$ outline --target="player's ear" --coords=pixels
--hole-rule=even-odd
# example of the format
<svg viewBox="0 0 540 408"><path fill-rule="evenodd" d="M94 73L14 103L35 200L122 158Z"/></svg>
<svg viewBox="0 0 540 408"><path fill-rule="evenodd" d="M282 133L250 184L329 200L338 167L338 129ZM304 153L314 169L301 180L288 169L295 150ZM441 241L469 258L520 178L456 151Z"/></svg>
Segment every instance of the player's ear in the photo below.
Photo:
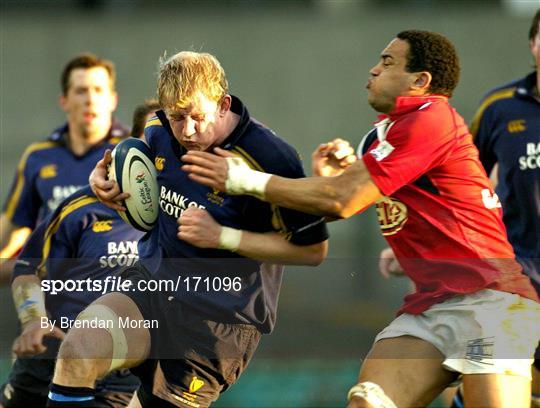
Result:
<svg viewBox="0 0 540 408"><path fill-rule="evenodd" d="M412 85L411 86L412 89L419 92L420 93L427 93L431 84L432 78L432 74L427 71L420 71L422 72L415 73L414 81Z"/></svg>
<svg viewBox="0 0 540 408"><path fill-rule="evenodd" d="M230 110L232 102L232 99L230 95L226 94L221 99L219 103L219 112L220 116L223 116Z"/></svg>
<svg viewBox="0 0 540 408"><path fill-rule="evenodd" d="M67 106L67 99L65 95L64 94L60 94L59 97L59 105L63 111L67 112L66 109L67 109L66 104Z"/></svg>

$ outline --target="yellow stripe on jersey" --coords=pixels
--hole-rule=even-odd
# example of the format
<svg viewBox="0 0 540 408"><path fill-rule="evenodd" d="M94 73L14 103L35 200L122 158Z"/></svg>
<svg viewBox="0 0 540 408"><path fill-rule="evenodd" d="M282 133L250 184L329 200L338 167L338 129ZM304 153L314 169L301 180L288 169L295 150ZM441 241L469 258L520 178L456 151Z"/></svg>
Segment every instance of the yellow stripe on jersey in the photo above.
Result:
<svg viewBox="0 0 540 408"><path fill-rule="evenodd" d="M147 123L146 121L145 129L152 126L162 126L162 124L158 117L157 119L157 117L150 119Z"/></svg>
<svg viewBox="0 0 540 408"><path fill-rule="evenodd" d="M47 141L45 142L40 142L31 144L25 151L22 156L19 162L17 169L17 179L15 187L13 193L8 202L6 209L6 213L7 217L11 220L14 214L20 199L21 193L22 193L25 181L24 176L24 172L26 165L28 159L31 154L37 151L44 150L58 146L58 142Z"/></svg>
<svg viewBox="0 0 540 408"><path fill-rule="evenodd" d="M485 110L492 104L497 101L513 97L516 87L506 88L495 92L485 99L478 109L472 120L470 130L474 139L478 132L481 120Z"/></svg>
<svg viewBox="0 0 540 408"><path fill-rule="evenodd" d="M38 267L38 275L41 279L46 273L45 264L50 252L52 237L58 230L63 220L71 213L80 208L93 203L98 202L98 198L84 195L75 199L64 206L58 215L52 220L44 234L44 242L41 262Z"/></svg>
<svg viewBox="0 0 540 408"><path fill-rule="evenodd" d="M115 145L119 143L121 141L125 139L124 137L111 137L108 141L110 144Z"/></svg>
<svg viewBox="0 0 540 408"><path fill-rule="evenodd" d="M241 156L247 161L251 168L252 168L259 171L264 172L264 170L256 160L243 149L237 146L235 146L230 150L237 153Z"/></svg>
<svg viewBox="0 0 540 408"><path fill-rule="evenodd" d="M283 220L279 207L271 203L270 205L272 212L272 224L275 229L281 231L282 233L287 234L287 228ZM243 149L237 146L236 146L231 149L231 152L235 153L241 156L246 161L250 168L263 172L265 171L261 165L248 153Z"/></svg>

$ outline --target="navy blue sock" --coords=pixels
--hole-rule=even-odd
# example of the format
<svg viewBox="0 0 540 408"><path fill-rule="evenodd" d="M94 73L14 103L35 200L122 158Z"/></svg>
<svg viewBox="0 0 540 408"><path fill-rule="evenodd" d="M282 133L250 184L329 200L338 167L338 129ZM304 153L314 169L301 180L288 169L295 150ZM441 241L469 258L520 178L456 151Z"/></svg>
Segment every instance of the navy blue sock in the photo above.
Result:
<svg viewBox="0 0 540 408"><path fill-rule="evenodd" d="M79 387L71 387L59 385L53 383L50 387L50 391L48 395L47 407L95 407L95 391L93 388Z"/></svg>
<svg viewBox="0 0 540 408"><path fill-rule="evenodd" d="M458 388L458 390L452 401L452 404L450 408L464 408L463 397L461 392L461 388Z"/></svg>

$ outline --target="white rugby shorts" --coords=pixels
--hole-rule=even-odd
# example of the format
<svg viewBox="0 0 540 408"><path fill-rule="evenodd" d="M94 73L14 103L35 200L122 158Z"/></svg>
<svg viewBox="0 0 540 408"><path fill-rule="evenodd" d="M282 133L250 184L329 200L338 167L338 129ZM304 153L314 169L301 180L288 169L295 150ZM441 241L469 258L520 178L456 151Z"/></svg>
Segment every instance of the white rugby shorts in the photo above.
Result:
<svg viewBox="0 0 540 408"><path fill-rule="evenodd" d="M463 374L500 374L517 375L530 378L534 352L540 340L540 304L515 294L487 289L466 295L460 295L432 306L420 315L404 314L399 316L377 335L375 341L407 335L422 339L434 345L445 357L443 365L446 369Z"/></svg>

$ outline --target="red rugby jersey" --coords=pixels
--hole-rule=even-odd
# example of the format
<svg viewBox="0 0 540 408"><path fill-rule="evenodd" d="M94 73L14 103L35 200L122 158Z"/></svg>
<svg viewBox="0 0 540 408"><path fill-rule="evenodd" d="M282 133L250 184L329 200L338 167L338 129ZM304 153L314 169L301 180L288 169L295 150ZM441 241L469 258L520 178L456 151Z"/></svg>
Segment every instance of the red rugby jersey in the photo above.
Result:
<svg viewBox="0 0 540 408"><path fill-rule="evenodd" d="M363 160L373 180L386 198L376 205L382 232L408 276L415 282L416 292L405 297L405 303L399 312L419 314L431 306L455 295L475 292L487 288L513 293L538 301L537 295L517 262L506 236L500 203L479 160L479 155L463 118L451 107L446 97L430 95L422 97L398 97L395 109L388 115L382 115L377 125L377 138L373 141L366 140Z"/></svg>

